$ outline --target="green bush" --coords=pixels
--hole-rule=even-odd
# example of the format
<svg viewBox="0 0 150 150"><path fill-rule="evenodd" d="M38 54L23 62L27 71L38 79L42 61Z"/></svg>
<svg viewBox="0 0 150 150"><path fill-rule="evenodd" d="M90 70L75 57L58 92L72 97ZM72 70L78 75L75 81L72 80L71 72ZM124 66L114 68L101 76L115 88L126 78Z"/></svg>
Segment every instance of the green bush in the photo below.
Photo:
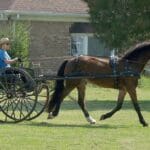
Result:
<svg viewBox="0 0 150 150"><path fill-rule="evenodd" d="M10 38L11 42L11 51L9 51L9 53L12 58L17 57L21 58L24 62L24 65L27 66L29 65L28 57L29 55L29 48L30 40L29 25L19 22L16 22L16 23L8 25L9 26L5 27L3 31L0 31L1 38L2 37L6 37Z"/></svg>

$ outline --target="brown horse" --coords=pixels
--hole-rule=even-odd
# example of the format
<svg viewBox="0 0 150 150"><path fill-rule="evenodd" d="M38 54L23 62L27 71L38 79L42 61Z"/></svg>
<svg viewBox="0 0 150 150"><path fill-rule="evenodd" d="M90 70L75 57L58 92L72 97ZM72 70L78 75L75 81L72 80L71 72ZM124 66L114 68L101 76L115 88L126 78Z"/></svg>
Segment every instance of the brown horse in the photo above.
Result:
<svg viewBox="0 0 150 150"><path fill-rule="evenodd" d="M113 77L97 78L85 78L69 80L65 80L65 84L64 85L64 80L57 80L56 83L55 90L50 101L49 100L48 110L49 114L48 119L50 119L58 115L59 110L62 102L65 97L75 88L77 88L78 92L78 103L82 110L88 122L92 123L92 124L96 122L89 114L86 108L84 99L85 95L86 82L89 81L92 83L102 87L109 88L118 88L119 92L117 103L117 104L114 109L107 113L102 115L100 118L101 121L110 117L116 112L121 109L126 93L128 92L130 96L135 109L138 115L140 123L144 126L148 125L145 121L140 110L140 109L137 98L136 89L138 82L139 77L137 76L111 76ZM88 56L79 56L63 62L58 71L57 75L63 77L69 74L80 73L80 72L90 74L112 74L113 70L110 64L109 59L110 58L99 58ZM116 67L117 72L121 72L125 71L126 68L130 69L135 72L141 73L145 65L148 61L150 58L150 42L147 42L140 44L133 48L122 57L118 59L118 62ZM127 61L129 63L126 65Z"/></svg>

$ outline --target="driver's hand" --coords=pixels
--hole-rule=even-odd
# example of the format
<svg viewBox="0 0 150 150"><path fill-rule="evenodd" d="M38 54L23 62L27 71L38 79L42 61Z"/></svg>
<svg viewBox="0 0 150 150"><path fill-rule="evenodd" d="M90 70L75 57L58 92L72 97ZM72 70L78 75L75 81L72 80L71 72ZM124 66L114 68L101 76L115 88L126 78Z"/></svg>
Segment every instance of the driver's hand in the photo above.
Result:
<svg viewBox="0 0 150 150"><path fill-rule="evenodd" d="M19 62L22 62L22 59L20 58L19 57L17 61Z"/></svg>

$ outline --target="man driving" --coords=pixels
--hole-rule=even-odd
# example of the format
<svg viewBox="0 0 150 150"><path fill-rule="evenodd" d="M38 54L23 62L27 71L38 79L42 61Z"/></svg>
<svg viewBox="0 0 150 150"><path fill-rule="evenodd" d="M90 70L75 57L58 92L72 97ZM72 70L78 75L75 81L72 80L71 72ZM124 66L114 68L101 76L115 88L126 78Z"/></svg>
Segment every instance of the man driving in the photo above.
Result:
<svg viewBox="0 0 150 150"><path fill-rule="evenodd" d="M10 50L10 42L9 38L1 38L0 41L0 68L4 68L12 66L11 65L11 64L15 63L19 60L18 59L17 57L13 59L11 59L11 58L7 52L8 51Z"/></svg>

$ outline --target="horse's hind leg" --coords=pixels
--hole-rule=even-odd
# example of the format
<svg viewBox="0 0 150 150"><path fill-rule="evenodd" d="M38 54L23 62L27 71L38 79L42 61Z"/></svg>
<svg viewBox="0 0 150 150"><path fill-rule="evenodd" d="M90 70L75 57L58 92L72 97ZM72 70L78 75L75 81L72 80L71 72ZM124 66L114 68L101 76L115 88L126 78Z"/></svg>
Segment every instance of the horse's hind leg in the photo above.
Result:
<svg viewBox="0 0 150 150"><path fill-rule="evenodd" d="M144 126L148 126L148 125L145 121L141 112L138 102L137 98L136 89L134 88L130 88L130 86L127 90L130 96L135 109L138 115L140 123Z"/></svg>
<svg viewBox="0 0 150 150"><path fill-rule="evenodd" d="M59 102L60 103L57 103L54 110L52 114L54 115L52 116L57 116L59 112L61 103L62 103L64 98L73 90L73 88L67 89L68 88L64 88L61 98Z"/></svg>
<svg viewBox="0 0 150 150"><path fill-rule="evenodd" d="M91 117L88 112L85 104L85 99L84 101L85 95L86 84L87 83L83 82L81 84L77 86L78 92L78 103L82 110L87 121L91 123L91 124L95 124L96 122L96 120Z"/></svg>
<svg viewBox="0 0 150 150"><path fill-rule="evenodd" d="M126 94L126 89L120 89L119 92L117 104L115 108L111 111L107 113L102 115L100 118L100 120L102 120L106 119L110 117L115 113L121 109L124 99L124 98Z"/></svg>
<svg viewBox="0 0 150 150"><path fill-rule="evenodd" d="M66 85L61 93L61 95L59 97L59 102L58 100L56 104L55 102L55 105L53 109L54 110L50 112L48 118L49 119L51 119L57 116L59 112L61 104L62 103L64 98L77 86L73 83L75 82L70 81L66 81Z"/></svg>

